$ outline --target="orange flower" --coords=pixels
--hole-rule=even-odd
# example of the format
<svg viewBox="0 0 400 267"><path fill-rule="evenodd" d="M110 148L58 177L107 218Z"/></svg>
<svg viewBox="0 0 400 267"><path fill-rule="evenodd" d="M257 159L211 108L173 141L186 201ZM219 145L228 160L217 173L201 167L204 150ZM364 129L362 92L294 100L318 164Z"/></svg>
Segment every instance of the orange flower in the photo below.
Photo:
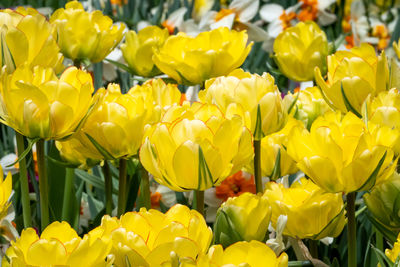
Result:
<svg viewBox="0 0 400 267"><path fill-rule="evenodd" d="M291 12L287 13L284 11L283 12L279 18L282 22L282 26L283 30L284 30L292 26L291 23L292 20L296 18L296 14L295 12Z"/></svg>
<svg viewBox="0 0 400 267"><path fill-rule="evenodd" d="M153 209L158 207L160 206L160 202L162 197L161 193L157 192L155 192L151 194L151 206Z"/></svg>
<svg viewBox="0 0 400 267"><path fill-rule="evenodd" d="M230 197L235 197L240 195L246 192L256 193L256 190L254 180L254 176L246 177L246 174L240 171L225 179L220 185L216 187L216 197L224 201L225 201Z"/></svg>
<svg viewBox="0 0 400 267"><path fill-rule="evenodd" d="M301 7L301 9L302 9L298 15L298 19L301 21L307 21L311 20L313 21L317 18L318 10L318 0L301 0L303 3Z"/></svg>

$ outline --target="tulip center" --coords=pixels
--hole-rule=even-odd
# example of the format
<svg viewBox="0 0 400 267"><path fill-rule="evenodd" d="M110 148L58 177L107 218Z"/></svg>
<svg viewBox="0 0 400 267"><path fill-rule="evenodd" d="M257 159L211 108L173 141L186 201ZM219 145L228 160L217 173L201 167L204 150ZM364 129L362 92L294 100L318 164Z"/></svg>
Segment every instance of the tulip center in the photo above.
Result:
<svg viewBox="0 0 400 267"><path fill-rule="evenodd" d="M301 21L307 21L311 20L313 21L317 18L318 10L318 0L301 0L303 3L301 7L301 9L302 9L298 15L298 19Z"/></svg>

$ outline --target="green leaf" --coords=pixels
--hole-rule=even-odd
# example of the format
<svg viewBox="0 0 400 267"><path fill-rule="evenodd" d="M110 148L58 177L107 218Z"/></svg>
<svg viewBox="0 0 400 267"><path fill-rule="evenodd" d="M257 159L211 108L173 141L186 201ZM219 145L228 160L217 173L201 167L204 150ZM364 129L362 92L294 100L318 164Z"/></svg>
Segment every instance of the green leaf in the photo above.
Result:
<svg viewBox="0 0 400 267"><path fill-rule="evenodd" d="M120 69L121 69L133 75L135 75L135 73L129 68L130 67L126 65L116 61L109 59L106 58L105 60L109 62L114 65Z"/></svg>
<svg viewBox="0 0 400 267"><path fill-rule="evenodd" d="M378 163L378 164L375 169L371 174L370 176L362 186L356 190L355 190L356 192L361 191L371 183L372 183L371 187L372 186L375 184L376 178L381 168L382 164L383 164L387 154L387 151L386 151Z"/></svg>
<svg viewBox="0 0 400 267"><path fill-rule="evenodd" d="M299 91L296 96L296 97L289 107L288 112L286 113L290 114L295 105L298 100L300 92L301 91ZM297 109L297 106L296 107Z"/></svg>
<svg viewBox="0 0 400 267"><path fill-rule="evenodd" d="M28 147L24 150L22 154L18 156L18 159L14 162L6 166L6 167L10 167L14 165L24 159L31 150L33 146L36 142L40 140L40 138L36 138L34 139L27 139L28 141Z"/></svg>
<svg viewBox="0 0 400 267"><path fill-rule="evenodd" d="M125 266L130 267L131 267L131 264L129 260L128 256L125 256Z"/></svg>
<svg viewBox="0 0 400 267"><path fill-rule="evenodd" d="M345 94L343 87L343 85L341 82L341 91L344 102L346 107L348 111L350 111L360 118L362 118L362 115L356 110L354 108L349 101L346 95Z"/></svg>
<svg viewBox="0 0 400 267"><path fill-rule="evenodd" d="M79 167L75 164L70 163L55 159L47 155L46 156L46 157L49 161L54 163L62 167L69 168L76 168Z"/></svg>
<svg viewBox="0 0 400 267"><path fill-rule="evenodd" d="M99 189L104 191L104 186L105 188L104 182L100 177L92 175L85 171L78 169L76 169L75 172L77 176L78 177L84 181L89 183L95 187ZM113 186L113 192L114 194L118 194L118 190Z"/></svg>
<svg viewBox="0 0 400 267"><path fill-rule="evenodd" d="M375 252L379 262L381 266L382 267L387 267L385 266L391 267L395 266L394 265L392 261L381 251L375 247L371 244L371 246L374 252Z"/></svg>
<svg viewBox="0 0 400 267"><path fill-rule="evenodd" d="M89 134L85 133L85 134L92 143L103 157L104 157L105 160L115 160L116 158L112 156L113 155L104 148L92 137Z"/></svg>

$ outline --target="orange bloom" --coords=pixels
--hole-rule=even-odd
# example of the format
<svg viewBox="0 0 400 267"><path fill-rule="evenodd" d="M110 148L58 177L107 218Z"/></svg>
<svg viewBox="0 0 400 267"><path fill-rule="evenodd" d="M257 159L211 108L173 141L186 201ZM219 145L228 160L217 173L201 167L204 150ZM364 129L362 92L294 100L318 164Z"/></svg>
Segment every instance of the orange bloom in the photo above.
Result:
<svg viewBox="0 0 400 267"><path fill-rule="evenodd" d="M318 0L301 0L303 3L301 7L301 9L302 9L298 15L298 19L301 21L307 21L311 20L313 21L317 18L318 10Z"/></svg>
<svg viewBox="0 0 400 267"><path fill-rule="evenodd" d="M225 201L230 197L235 197L240 195L246 192L256 193L255 183L254 180L254 176L249 177L251 178L246 177L244 173L240 171L235 174L225 179L220 185L216 187L216 197L224 201Z"/></svg>
<svg viewBox="0 0 400 267"><path fill-rule="evenodd" d="M287 14L284 10L283 12L279 18L282 22L282 26L283 30L284 30L292 26L291 23L292 20L296 18L296 13L294 12L290 12Z"/></svg>

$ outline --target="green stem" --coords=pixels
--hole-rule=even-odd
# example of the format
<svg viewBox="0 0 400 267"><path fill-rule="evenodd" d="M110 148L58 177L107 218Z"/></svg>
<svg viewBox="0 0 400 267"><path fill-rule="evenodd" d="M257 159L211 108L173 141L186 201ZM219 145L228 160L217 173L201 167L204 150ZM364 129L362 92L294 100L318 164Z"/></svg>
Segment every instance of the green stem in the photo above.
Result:
<svg viewBox="0 0 400 267"><path fill-rule="evenodd" d="M261 141L259 140L254 140L254 175L255 179L256 191L257 193L261 192L262 194L263 190L262 186L261 167Z"/></svg>
<svg viewBox="0 0 400 267"><path fill-rule="evenodd" d="M104 163L103 167L103 171L105 182L105 214L111 215L112 211L112 189L113 189L111 172L110 169L109 164L107 160L105 160Z"/></svg>
<svg viewBox="0 0 400 267"><path fill-rule="evenodd" d="M204 216L204 191L195 190L196 200L196 210L201 214Z"/></svg>
<svg viewBox="0 0 400 267"><path fill-rule="evenodd" d="M23 215L24 228L27 228L32 226L31 212L29 196L29 189L27 172L26 161L24 157L19 163L19 177L21 189L21 199L22 203ZM16 135L18 155L20 155L24 152L25 148L24 143L24 139L23 135L22 135L17 132L16 131Z"/></svg>
<svg viewBox="0 0 400 267"><path fill-rule="evenodd" d="M298 241L297 239L292 237L288 237L288 239L295 253L297 261L305 261L307 260L303 254L303 252L301 248L298 243Z"/></svg>
<svg viewBox="0 0 400 267"><path fill-rule="evenodd" d="M290 261L289 260L288 265L290 267L305 266L315 266L309 261Z"/></svg>
<svg viewBox="0 0 400 267"><path fill-rule="evenodd" d="M74 66L79 69L81 68L81 61L79 59L75 59L73 62Z"/></svg>
<svg viewBox="0 0 400 267"><path fill-rule="evenodd" d="M63 203L62 216L62 220L64 221L68 221L69 223L73 223L72 222L68 220L70 219L68 215L70 211L71 207L71 197L73 197L72 193L74 185L75 172L75 168L66 168L65 184L64 191Z"/></svg>
<svg viewBox="0 0 400 267"><path fill-rule="evenodd" d="M48 202L49 204L48 193L48 181L46 164L45 159L45 155L44 140L40 139L36 144L37 152L37 159L39 178L40 201L41 219L41 230L43 231L49 223L49 207Z"/></svg>
<svg viewBox="0 0 400 267"><path fill-rule="evenodd" d="M118 211L117 215L118 217L122 215L125 211L126 207L127 179L127 161L124 159L120 159L119 162L119 183L118 202Z"/></svg>
<svg viewBox="0 0 400 267"><path fill-rule="evenodd" d="M357 193L353 192L347 194L347 208L346 206L347 211L348 223L347 222L348 232L347 236L348 238L348 267L356 267L357 265L357 258L356 237L356 229L355 208L355 202L356 194Z"/></svg>
<svg viewBox="0 0 400 267"><path fill-rule="evenodd" d="M143 204L143 205L146 209L150 209L151 207L151 198L150 187L149 176L147 171L142 165L142 169L141 171L142 175L141 176L140 189L140 193Z"/></svg>
<svg viewBox="0 0 400 267"><path fill-rule="evenodd" d="M376 248L380 250L380 251L384 251L384 244L383 240L384 242L383 236L379 231L378 229L374 227L376 242Z"/></svg>
<svg viewBox="0 0 400 267"><path fill-rule="evenodd" d="M309 250L311 255L314 259L318 259L318 241L316 240L311 240L310 238L309 243Z"/></svg>

